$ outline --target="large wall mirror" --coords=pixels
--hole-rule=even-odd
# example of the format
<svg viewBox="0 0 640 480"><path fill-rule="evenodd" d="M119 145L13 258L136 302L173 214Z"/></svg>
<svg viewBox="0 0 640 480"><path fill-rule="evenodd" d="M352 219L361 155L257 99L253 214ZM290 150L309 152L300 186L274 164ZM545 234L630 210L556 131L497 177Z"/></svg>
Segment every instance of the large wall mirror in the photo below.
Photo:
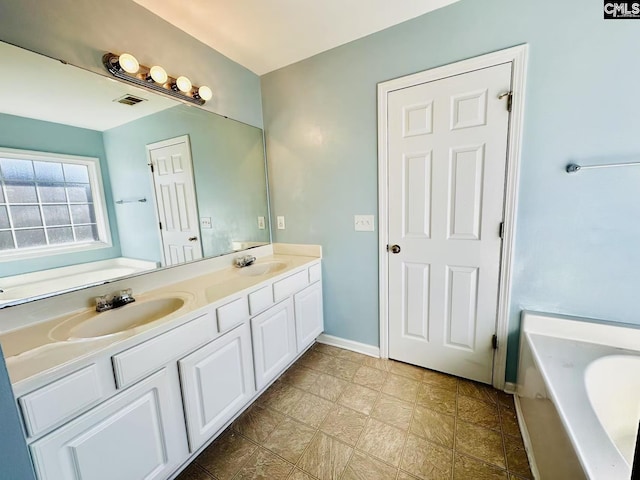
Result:
<svg viewBox="0 0 640 480"><path fill-rule="evenodd" d="M260 129L160 95L0 42L0 63L4 72L0 81L0 308L162 267L166 267L270 243L270 233L263 134Z"/></svg>

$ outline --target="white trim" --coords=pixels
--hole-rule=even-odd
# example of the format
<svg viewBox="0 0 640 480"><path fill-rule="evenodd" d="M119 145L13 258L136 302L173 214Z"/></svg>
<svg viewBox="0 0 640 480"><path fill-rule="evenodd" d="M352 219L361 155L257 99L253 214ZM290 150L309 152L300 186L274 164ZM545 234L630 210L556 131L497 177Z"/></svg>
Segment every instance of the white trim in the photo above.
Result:
<svg viewBox="0 0 640 480"><path fill-rule="evenodd" d="M319 343L325 344L346 349L359 353L378 358L380 357L379 352L379 348L371 345L365 344L342 338L324 334L322 334L315 340Z"/></svg>
<svg viewBox="0 0 640 480"><path fill-rule="evenodd" d="M396 90L505 63L512 63L512 87L513 97L508 136L507 174L505 192L504 235L501 259L501 267L496 334L498 338L498 348L494 354L493 387L502 390L506 387L505 380L513 253L515 244L516 216L524 110L528 51L528 45L524 44L447 65L378 84L378 136L379 260L380 356L388 359L388 273L387 269L388 219L387 211L388 199L387 116L388 110L387 101L389 93Z"/></svg>
<svg viewBox="0 0 640 480"><path fill-rule="evenodd" d="M514 395L514 402L518 424L520 429L526 454L528 458L530 468L533 478L537 480L541 478L535 459L533 452L533 448L531 438L527 428L522 409L518 395Z"/></svg>
<svg viewBox="0 0 640 480"><path fill-rule="evenodd" d="M516 383L510 382L505 382L503 391L508 394L516 395L517 387Z"/></svg>
<svg viewBox="0 0 640 480"><path fill-rule="evenodd" d="M3 251L0 255L0 262L5 262L75 253L113 247L110 226L99 158L74 155L53 153L0 147L0 154L2 158L46 162L51 162L82 165L87 167L89 175L89 182L93 199L93 207L96 218L96 226L100 240L89 242L44 246Z"/></svg>

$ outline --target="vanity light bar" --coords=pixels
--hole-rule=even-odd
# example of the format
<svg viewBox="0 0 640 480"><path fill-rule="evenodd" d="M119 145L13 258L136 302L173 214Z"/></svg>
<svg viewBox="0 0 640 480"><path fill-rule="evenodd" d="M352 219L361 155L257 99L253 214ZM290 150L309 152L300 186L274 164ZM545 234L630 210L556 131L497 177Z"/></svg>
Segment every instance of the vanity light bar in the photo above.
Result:
<svg viewBox="0 0 640 480"><path fill-rule="evenodd" d="M168 75L162 67L158 66L147 67L138 63L133 55L127 54L118 55L111 53L105 53L102 60L105 67L112 75L121 80L183 100L198 105L202 105L213 97L210 87L204 86L197 87L192 85L191 81L186 76L173 77Z"/></svg>

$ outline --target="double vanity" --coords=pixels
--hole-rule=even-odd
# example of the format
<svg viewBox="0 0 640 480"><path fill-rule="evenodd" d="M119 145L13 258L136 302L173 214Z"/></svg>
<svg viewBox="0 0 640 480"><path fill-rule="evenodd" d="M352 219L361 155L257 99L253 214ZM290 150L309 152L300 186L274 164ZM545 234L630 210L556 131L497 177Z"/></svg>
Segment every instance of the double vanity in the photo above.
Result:
<svg viewBox="0 0 640 480"><path fill-rule="evenodd" d="M275 244L250 250L258 261L244 268L232 267L233 254L155 273L164 277L145 283L144 276L74 293L75 297L101 295L110 288L132 287L136 302L100 313L88 307L60 315L65 295L37 302L41 313L48 310L55 316L0 334L0 338L38 479L43 480L82 479L165 479L174 477L292 363L301 355L323 330L321 249L314 246L288 246ZM0 310L0 315L11 314L13 309ZM49 308L41 302L52 302Z"/></svg>

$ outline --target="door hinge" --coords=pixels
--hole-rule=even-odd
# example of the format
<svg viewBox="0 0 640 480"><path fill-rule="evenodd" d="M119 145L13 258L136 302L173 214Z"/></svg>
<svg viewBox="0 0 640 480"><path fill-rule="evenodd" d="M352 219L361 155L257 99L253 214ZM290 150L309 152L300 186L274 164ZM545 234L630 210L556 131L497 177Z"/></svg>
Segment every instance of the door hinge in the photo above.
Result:
<svg viewBox="0 0 640 480"><path fill-rule="evenodd" d="M507 111L510 112L512 111L513 97L513 93L511 90L510 92L506 92L502 94L497 98L501 99L507 96L507 103L506 108L507 106Z"/></svg>
<svg viewBox="0 0 640 480"><path fill-rule="evenodd" d="M492 337L492 342L491 340L492 346L492 347L494 350L498 349L498 338L496 334L495 333Z"/></svg>
<svg viewBox="0 0 640 480"><path fill-rule="evenodd" d="M161 231L162 229L162 224L163 223L159 222L159 227Z"/></svg>
<svg viewBox="0 0 640 480"><path fill-rule="evenodd" d="M504 222L500 222L499 229L499 238L504 239Z"/></svg>

